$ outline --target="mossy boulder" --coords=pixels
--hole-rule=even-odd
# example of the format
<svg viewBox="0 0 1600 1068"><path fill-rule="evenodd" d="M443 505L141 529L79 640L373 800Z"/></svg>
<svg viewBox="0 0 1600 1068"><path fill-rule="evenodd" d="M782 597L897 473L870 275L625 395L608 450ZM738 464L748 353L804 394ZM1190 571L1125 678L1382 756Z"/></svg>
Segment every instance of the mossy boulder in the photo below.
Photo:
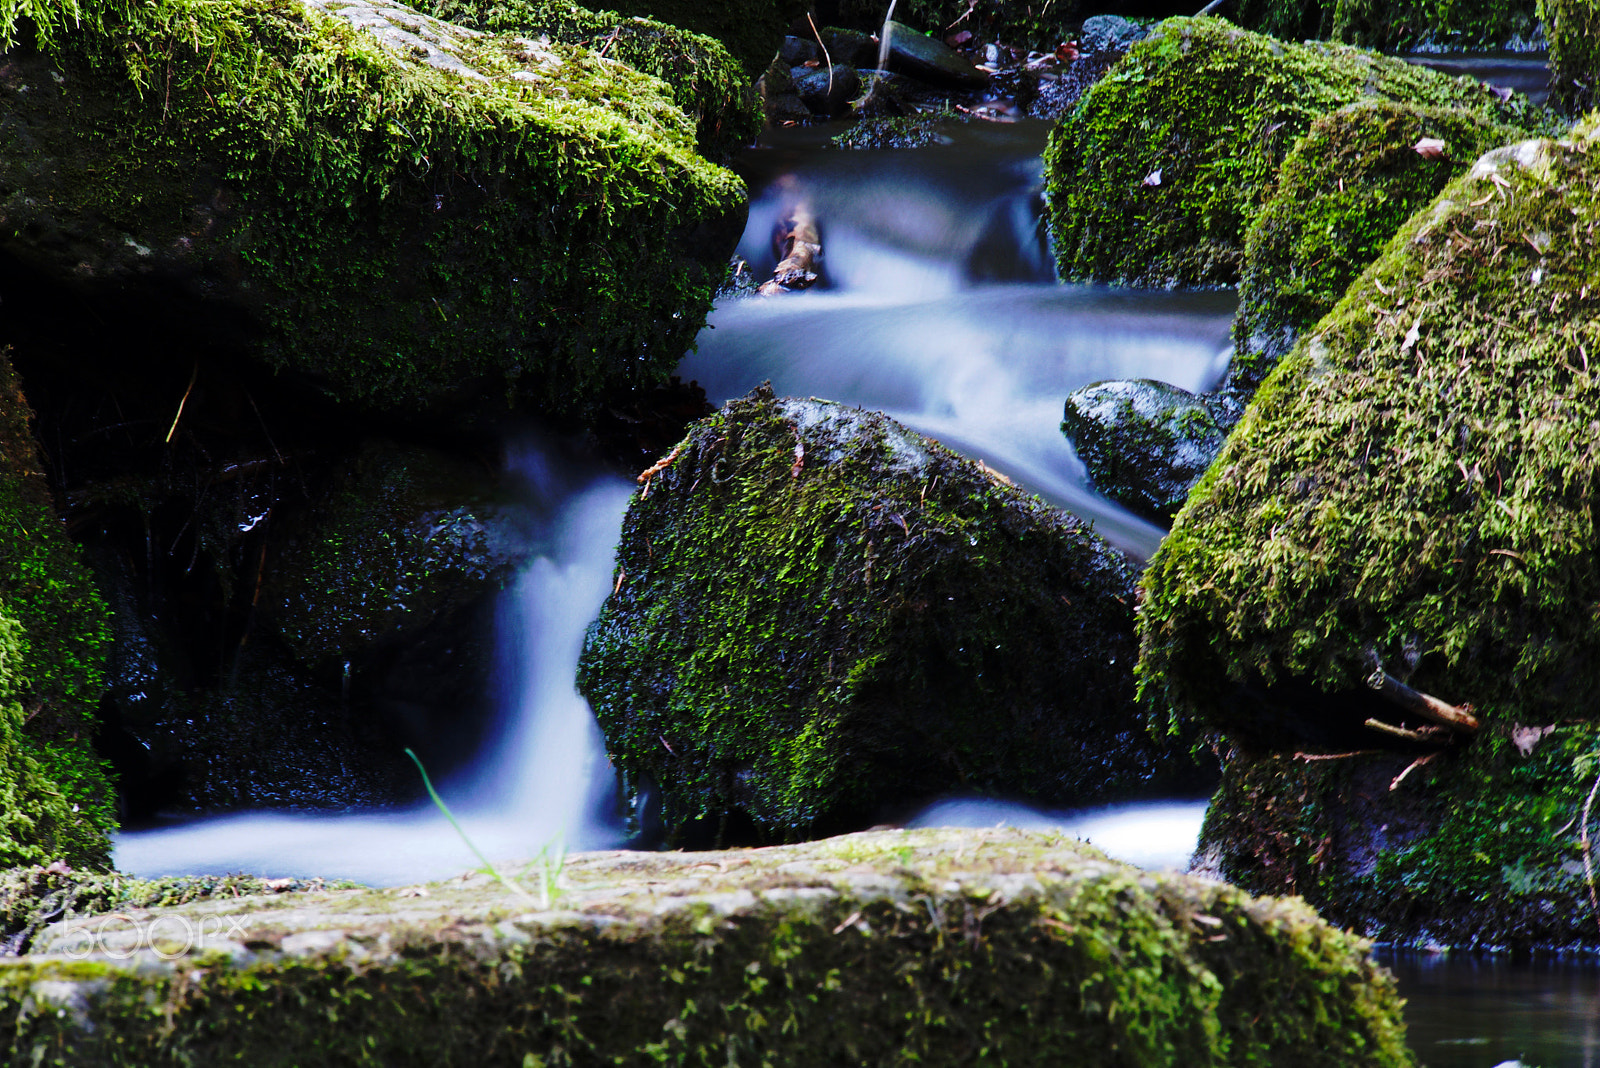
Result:
<svg viewBox="0 0 1600 1068"><path fill-rule="evenodd" d="M613 4L615 12L636 19L656 20L717 40L742 67L748 85L760 76L780 47L791 25L798 19L803 24L808 5L801 0L754 0L742 3L725 0L707 3L694 0L622 0ZM461 0L470 3L480 3L484 0Z"/></svg>
<svg viewBox="0 0 1600 1068"><path fill-rule="evenodd" d="M337 474L275 562L264 596L275 630L307 665L321 665L358 658L384 643L404 643L432 627L446 626L507 584L533 547L519 513L498 489L492 471L429 449L372 440Z"/></svg>
<svg viewBox="0 0 1600 1068"><path fill-rule="evenodd" d="M71 919L38 932L31 956L0 962L0 1020L9 1059L150 1066L240 1060L259 1064L652 1063L680 1064L1030 1064L1235 1066L1292 1062L1314 1068L1411 1066L1394 980L1370 961L1366 942L1326 925L1298 900L1255 899L1221 883L1133 870L1076 841L1014 830L872 832L795 847L696 854L601 853L568 858L547 902L515 894L481 875L396 890L314 891L265 897L215 895L184 905L123 911L115 919Z"/></svg>
<svg viewBox="0 0 1600 1068"><path fill-rule="evenodd" d="M1219 451L1224 434L1218 413L1203 399L1166 383L1150 380L1098 382L1072 392L1065 403L1062 431L1072 441L1095 489L1131 509L1159 522L1169 522Z"/></svg>
<svg viewBox="0 0 1600 1068"><path fill-rule="evenodd" d="M1272 191L1283 159L1318 116L1360 99L1387 99L1437 107L1460 107L1491 120L1526 126L1538 120L1525 101L1502 101L1486 86L1357 49L1333 44L1290 45L1212 18L1170 18L1130 50L1053 131L1045 156L1050 223L1062 278L1159 287L1234 285L1243 267L1245 230Z"/></svg>
<svg viewBox="0 0 1600 1068"><path fill-rule="evenodd" d="M114 799L107 768L94 749L95 709L104 689L104 667L109 631L106 606L56 512L29 423L32 415L6 351L0 349L0 523L6 530L0 538L0 866L60 860L80 867L102 867L109 859L108 832L115 828Z"/></svg>
<svg viewBox="0 0 1600 1068"><path fill-rule="evenodd" d="M614 591L588 634L579 667L579 687L595 709L613 759L633 790L658 786L669 831L682 832L695 822L749 821L761 838L791 839L871 821L881 810L956 789L1018 795L1059 803L1081 802L1126 791L1169 768L1147 737L1132 702L1130 569L1126 561L1084 525L882 415L820 401L782 400L763 388L697 425L635 498L624 521Z"/></svg>
<svg viewBox="0 0 1600 1068"><path fill-rule="evenodd" d="M1274 190L1247 229L1235 327L1236 352L1229 374L1229 388L1246 400L1302 332L1323 318L1405 221L1432 201L1442 188L1487 150L1525 137L1516 127L1488 120L1480 113L1371 99L1353 104L1318 118L1285 159Z"/></svg>
<svg viewBox="0 0 1600 1068"><path fill-rule="evenodd" d="M544 35L571 45L584 46L668 83L675 101L695 122L699 153L720 163L754 140L762 125L760 107L752 88L753 78L718 40L647 18L626 15L613 11L592 11L564 0L422 0L418 8L438 18L477 30L530 37Z"/></svg>
<svg viewBox="0 0 1600 1068"><path fill-rule="evenodd" d="M695 126L666 84L587 48L467 30L382 0L358 4L229 0L200 6L166 0L151 4L97 6L81 18L40 23L35 49L14 43L0 77L0 216L4 223L0 254L135 330L161 332L206 354L240 353L311 380L342 401L376 409L450 414L519 405L557 412L586 412L604 391L662 379L696 334L743 222L745 194L740 180L697 155Z"/></svg>
<svg viewBox="0 0 1600 1068"><path fill-rule="evenodd" d="M1430 754L1440 741L1399 742L1364 725L1367 718L1410 729L1420 722L1375 698L1363 683L1378 667L1451 704L1471 703L1484 729L1433 758L1418 790L1431 783L1433 818L1414 842L1389 843L1366 858L1392 880L1430 863L1437 876L1411 896L1408 924L1464 927L1451 915L1464 895L1485 919L1507 882L1502 866L1550 879L1573 855L1563 832L1576 792L1576 756L1600 715L1600 595L1594 450L1600 389L1592 354L1600 350L1600 146L1592 123L1565 141L1531 140L1488 153L1405 226L1329 315L1278 365L1183 510L1144 576L1141 674L1176 709L1227 733L1253 755L1395 749L1409 758ZM1530 761L1515 759L1509 746L1525 729L1563 727ZM1303 858L1319 853L1318 838L1301 837L1283 847ZM1345 882L1367 874L1347 852L1336 875ZM1225 854L1243 855L1249 844L1218 842ZM1527 847L1524 868L1508 852Z"/></svg>
<svg viewBox="0 0 1600 1068"><path fill-rule="evenodd" d="M1539 13L1548 37L1552 78L1552 103L1576 115L1600 105L1600 4L1593 0L1539 0Z"/></svg>
<svg viewBox="0 0 1600 1068"><path fill-rule="evenodd" d="M1468 747L1454 749L1413 767L1426 752L1359 752L1337 760L1307 760L1290 753L1232 753L1225 762L1222 783L1207 814L1199 848L1201 868L1254 893L1299 894L1325 918L1391 944L1523 951L1595 949L1600 942L1585 876L1581 816L1600 763L1593 723L1562 723L1553 715L1535 723L1495 722ZM1590 811L1589 841L1600 832L1600 812Z"/></svg>

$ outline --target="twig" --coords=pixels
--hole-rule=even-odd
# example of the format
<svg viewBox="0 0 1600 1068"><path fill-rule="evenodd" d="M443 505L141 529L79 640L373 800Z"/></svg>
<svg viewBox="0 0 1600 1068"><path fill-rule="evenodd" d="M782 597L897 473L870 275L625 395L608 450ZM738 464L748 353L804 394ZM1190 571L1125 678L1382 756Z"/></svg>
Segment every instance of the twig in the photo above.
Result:
<svg viewBox="0 0 1600 1068"><path fill-rule="evenodd" d="M1381 750L1366 749L1332 754L1314 754L1296 751L1293 755L1294 759L1310 762L1319 761L1344 759L1367 755L1372 755L1384 752Z"/></svg>
<svg viewBox="0 0 1600 1068"><path fill-rule="evenodd" d="M1197 13L1196 17L1203 17L1209 15L1221 6L1227 0L1212 0L1208 3Z"/></svg>
<svg viewBox="0 0 1600 1068"><path fill-rule="evenodd" d="M1589 818L1591 807L1600 788L1600 775L1596 779L1582 809L1580 839L1587 887L1592 909L1596 917L1597 925L1600 925L1600 902L1597 898L1589 838Z"/></svg>
<svg viewBox="0 0 1600 1068"><path fill-rule="evenodd" d="M1371 729L1410 741L1427 744L1438 744L1436 740L1416 732L1380 721L1375 718L1369 718L1364 721L1365 726Z"/></svg>
<svg viewBox="0 0 1600 1068"><path fill-rule="evenodd" d="M1407 766L1402 772L1391 781L1389 788L1390 792L1394 791L1409 774L1417 768L1429 762L1439 755L1438 751L1419 757Z"/></svg>
<svg viewBox="0 0 1600 1068"><path fill-rule="evenodd" d="M1471 705L1454 706L1432 696L1410 688L1379 668L1368 677L1367 684L1387 700L1408 712L1458 731L1474 734L1480 727Z"/></svg>
<svg viewBox="0 0 1600 1068"><path fill-rule="evenodd" d="M827 95L830 99L833 82L833 65L828 51L821 38L810 12L808 10L807 18L816 39L822 51L828 66L828 84Z"/></svg>
<svg viewBox="0 0 1600 1068"><path fill-rule="evenodd" d="M165 443L170 444L175 434L176 429L187 401L197 380L198 370L198 363L196 361L189 382L165 439Z"/></svg>

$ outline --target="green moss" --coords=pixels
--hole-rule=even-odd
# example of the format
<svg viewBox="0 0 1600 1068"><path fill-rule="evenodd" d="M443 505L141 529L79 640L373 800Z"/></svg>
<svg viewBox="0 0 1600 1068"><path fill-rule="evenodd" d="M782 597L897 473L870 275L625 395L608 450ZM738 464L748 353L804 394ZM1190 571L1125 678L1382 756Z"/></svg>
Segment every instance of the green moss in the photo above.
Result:
<svg viewBox="0 0 1600 1068"><path fill-rule="evenodd" d="M483 877L433 884L422 897L383 891L297 894L293 903L224 897L134 915L163 939L123 963L105 954L0 961L0 1048L22 1063L180 1064L600 1064L1026 1064L1246 1066L1292 1062L1316 1068L1410 1066L1393 980L1369 961L1365 942L1323 924L1302 902L1252 899L1223 884L1145 873L1106 861L1084 844L1010 831L924 831L871 834L783 849L683 855L592 855L568 863L557 911L534 913ZM67 923L39 939L60 953L78 945ZM173 943L182 931L212 932L205 945L187 956ZM122 954L135 923L120 922L106 951Z"/></svg>
<svg viewBox="0 0 1600 1068"><path fill-rule="evenodd" d="M1600 703L1600 562L1596 559L1594 417L1600 394L1590 354L1600 351L1600 265L1592 230L1600 221L1600 159L1590 129L1579 142L1530 141L1489 154L1408 223L1333 311L1272 373L1145 573L1141 673L1181 708L1227 730L1235 682L1292 676L1330 693L1358 690L1374 663L1417 664L1411 685L1452 702L1471 702L1490 723L1542 723L1556 715L1592 717Z"/></svg>
<svg viewBox="0 0 1600 1068"><path fill-rule="evenodd" d="M652 780L661 789L669 828L741 812L770 838L793 838L872 817L876 809L956 789L1026 795L1063 803L1124 791L1171 767L1141 734L1130 699L1128 565L1087 528L884 417L817 401L780 400L762 389L696 426L627 512L618 556L617 587L588 634L578 684L596 711L614 761L634 788Z"/></svg>
<svg viewBox="0 0 1600 1068"><path fill-rule="evenodd" d="M1406 220L1423 207L1485 151L1526 136L1514 127L1489 121L1477 113L1377 100L1358 102L1318 118L1285 159L1274 190L1245 233L1245 264L1239 288L1240 307L1234 326L1236 351L1228 385L1247 399L1299 335L1324 316ZM1443 142L1440 156L1423 155L1414 147L1424 138Z"/></svg>
<svg viewBox="0 0 1600 1068"><path fill-rule="evenodd" d="M1054 130L1045 156L1051 228L1062 278L1152 286L1233 285L1242 271L1244 231L1272 190L1283 158L1318 116L1363 98L1389 99L1439 107L1461 107L1491 119L1525 125L1537 121L1524 103L1501 103L1486 86L1340 45L1291 45L1211 19L1171 19L1133 47Z"/></svg>
<svg viewBox="0 0 1600 1068"><path fill-rule="evenodd" d="M720 42L745 71L745 84L752 84L764 71L778 50L791 23L805 14L808 6L801 0L758 0L742 3L725 0L709 3L692 0L625 0L615 5L615 10L625 16L651 19L710 37Z"/></svg>
<svg viewBox="0 0 1600 1068"><path fill-rule="evenodd" d="M1298 893L1332 922L1353 926L1373 937L1394 943L1485 948L1593 948L1599 940L1585 882L1579 820L1596 768L1594 727L1550 725L1544 734L1497 723L1467 748L1438 755L1390 788L1415 754L1371 754L1311 763L1283 755L1234 755L1202 833L1202 850L1221 875L1254 893Z"/></svg>
<svg viewBox="0 0 1600 1068"><path fill-rule="evenodd" d="M418 7L448 21L494 33L545 34L569 44L585 46L665 81L672 89L676 103L696 121L698 151L709 159L723 161L754 140L762 125L760 108L746 71L716 39L647 19L624 16L615 12L593 12L562 0L427 0Z"/></svg>
<svg viewBox="0 0 1600 1068"><path fill-rule="evenodd" d="M1593 0L1539 0L1539 14L1549 40L1553 103L1573 114L1578 114L1600 105L1600 4Z"/></svg>
<svg viewBox="0 0 1600 1068"><path fill-rule="evenodd" d="M0 656L0 789L8 795L0 806L7 814L0 836L0 865L62 859L79 866L103 866L109 853L108 833L115 825L109 772L92 748L95 710L104 687L104 663L109 635L108 610L57 516L29 427L30 412L6 353L0 350L0 530L0 625L6 634Z"/></svg>
<svg viewBox="0 0 1600 1068"><path fill-rule="evenodd" d="M510 401L562 412L583 411L605 390L662 378L696 334L742 221L744 191L738 179L695 155L695 128L664 83L578 46L530 42L513 36L477 37L429 22L454 45L387 47L338 16L270 0L97 5L78 27L60 26L45 40L64 85L31 63L32 93L9 96L14 123L0 180L8 195L9 251L66 280L172 274L245 315L247 349L275 366L311 376L341 399L381 408L442 410ZM81 271L25 237L56 225L101 256Z"/></svg>
<svg viewBox="0 0 1600 1068"><path fill-rule="evenodd" d="M1388 51L1468 51L1504 49L1527 50L1538 40L1539 23L1534 0L1374 0L1241 0L1223 10L1229 19L1239 26L1292 41L1317 38Z"/></svg>

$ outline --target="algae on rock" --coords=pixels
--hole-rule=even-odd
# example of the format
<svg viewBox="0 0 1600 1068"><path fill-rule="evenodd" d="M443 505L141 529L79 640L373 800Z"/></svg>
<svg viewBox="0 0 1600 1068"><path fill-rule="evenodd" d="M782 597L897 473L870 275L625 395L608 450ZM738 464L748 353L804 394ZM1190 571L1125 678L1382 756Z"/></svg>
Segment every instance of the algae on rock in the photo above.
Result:
<svg viewBox="0 0 1600 1068"><path fill-rule="evenodd" d="M1337 305L1270 375L1149 566L1140 620L1143 680L1182 714L1204 720L1256 756L1316 748L1306 738L1342 736L1340 749L1386 747L1385 737L1362 726L1374 713L1406 726L1399 709L1377 712L1364 680L1379 667L1451 703L1471 702L1485 726L1476 739L1433 757L1417 787L1430 782L1454 815L1424 827L1416 840L1342 856L1330 895L1375 871L1381 898L1428 864L1441 875L1410 898L1412 927L1497 930L1496 903L1508 884L1554 885L1574 855L1558 827L1573 816L1575 753L1600 717L1600 534L1600 458L1593 447L1600 429L1600 241L1600 140L1593 122L1565 141L1531 140L1490 152L1411 220ZM1577 724L1522 763L1509 759L1508 743L1546 726ZM1382 913L1370 898L1338 913L1347 922ZM1300 836L1291 850L1302 859L1318 852L1318 838ZM1237 859L1251 847L1236 841L1219 846ZM1544 837L1514 858L1524 835ZM1574 938L1594 944L1588 921ZM1530 774L1543 785L1512 786Z"/></svg>
<svg viewBox="0 0 1600 1068"><path fill-rule="evenodd" d="M1539 118L1523 100L1502 101L1486 86L1343 45L1287 44L1210 17L1169 19L1132 48L1053 131L1045 154L1050 225L1062 278L1160 287L1232 285L1239 280L1245 230L1273 189L1282 160L1318 116L1360 99L1388 99L1430 106L1465 108L1488 119L1527 127Z"/></svg>
<svg viewBox="0 0 1600 1068"><path fill-rule="evenodd" d="M96 706L104 688L104 667L109 631L105 604L56 513L29 424L31 413L7 353L0 349L0 521L6 529L0 537L0 796L0 867L60 859L79 867L101 868L109 859L108 833L115 825L113 791L105 764L92 747Z"/></svg>
<svg viewBox="0 0 1600 1068"><path fill-rule="evenodd" d="M1407 220L1484 152L1526 136L1515 127L1490 121L1480 113L1380 100L1360 101L1318 118L1283 161L1275 188L1244 234L1244 266L1239 286L1239 309L1234 328L1236 350L1226 387L1240 399L1246 401L1299 335L1321 319Z"/></svg>
<svg viewBox="0 0 1600 1068"><path fill-rule="evenodd" d="M872 832L792 847L707 853L599 853L568 858L552 909L538 912L481 873L417 888L208 898L177 907L130 911L116 923L59 922L35 935L33 955L0 962L0 1051L24 1063L36 1050L71 1063L153 1066L196 1063L491 1064L1021 1064L1238 1066L1292 1063L1310 1068L1405 1068L1412 1065L1393 978L1369 960L1367 943L1320 921L1301 901L1253 898L1218 882L1138 871L1071 839L1004 829Z"/></svg>
<svg viewBox="0 0 1600 1068"><path fill-rule="evenodd" d="M516 403L557 412L583 412L605 391L663 378L697 333L743 220L745 194L739 179L695 154L695 128L664 83L590 49L456 27L384 0L370 2L227 0L202 5L161 0L147 4L99 5L40 32L42 54L13 46L0 79L0 214L6 223L0 253L148 330L193 330L207 348L240 351L318 382L336 398L383 410L450 412Z"/></svg>
<svg viewBox="0 0 1600 1068"><path fill-rule="evenodd" d="M635 498L624 522L614 591L590 629L579 667L579 686L595 710L614 761L635 793L650 783L660 790L669 831L681 832L696 821L749 820L762 838L789 839L870 821L882 810L953 790L1014 794L1062 804L1107 797L1187 766L1187 758L1155 748L1132 701L1131 572L1126 561L1079 521L1015 490L993 473L880 415L821 401L777 399L764 387L694 427Z"/></svg>

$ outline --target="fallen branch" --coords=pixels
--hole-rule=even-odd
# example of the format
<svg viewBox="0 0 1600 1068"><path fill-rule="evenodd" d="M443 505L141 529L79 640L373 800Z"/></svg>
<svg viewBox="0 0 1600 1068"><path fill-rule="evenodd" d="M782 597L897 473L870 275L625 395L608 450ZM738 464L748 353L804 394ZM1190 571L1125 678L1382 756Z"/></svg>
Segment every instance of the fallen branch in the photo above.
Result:
<svg viewBox="0 0 1600 1068"><path fill-rule="evenodd" d="M1436 745L1441 744L1437 738L1386 723L1375 718L1369 718L1364 721L1365 726L1376 731L1413 742Z"/></svg>
<svg viewBox="0 0 1600 1068"><path fill-rule="evenodd" d="M1365 749L1360 750L1329 754L1316 754L1297 751L1293 755L1294 759L1308 762L1346 759L1359 756L1380 754L1384 750Z"/></svg>
<svg viewBox="0 0 1600 1068"><path fill-rule="evenodd" d="M775 239L776 250L780 257L772 278L758 288L757 293L767 296L809 288L819 279L818 263L822 254L820 231L815 215L808 203L803 201L796 204L780 224L780 229Z"/></svg>
<svg viewBox="0 0 1600 1068"><path fill-rule="evenodd" d="M1368 685L1387 700L1399 707L1420 717L1461 732L1474 733L1480 728L1471 705L1455 706L1411 688L1380 669L1368 676Z"/></svg>
<svg viewBox="0 0 1600 1068"><path fill-rule="evenodd" d="M1398 775L1390 782L1389 791L1393 792L1412 771L1437 757L1440 753L1434 752L1420 757L1413 761Z"/></svg>

